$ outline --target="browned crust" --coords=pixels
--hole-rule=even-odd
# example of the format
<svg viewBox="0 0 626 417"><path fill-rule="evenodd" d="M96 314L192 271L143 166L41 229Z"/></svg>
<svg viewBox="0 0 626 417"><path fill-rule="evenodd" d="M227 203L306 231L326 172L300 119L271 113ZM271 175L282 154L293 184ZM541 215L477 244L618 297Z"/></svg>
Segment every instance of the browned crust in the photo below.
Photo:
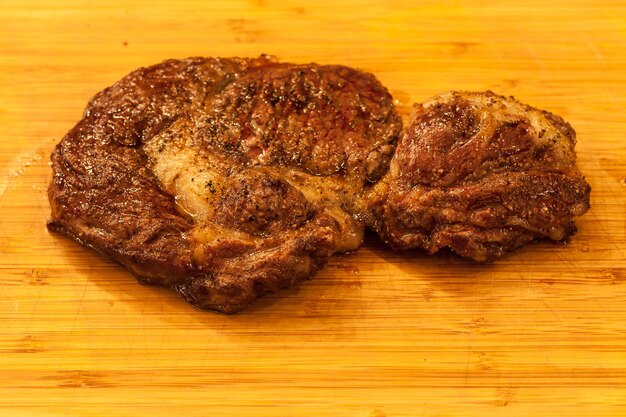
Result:
<svg viewBox="0 0 626 417"><path fill-rule="evenodd" d="M328 212L328 204L311 203L275 174L249 174L260 164L267 169L293 169L318 175L329 175L362 187L386 169L401 123L388 93L373 76L346 67L282 64L265 57L254 59L229 59L195 58L167 61L151 67L138 69L97 95L89 102L83 118L60 142L51 156L53 177L48 191L52 212L49 227L103 253L126 267L143 283L171 287L197 307L231 313L243 310L258 297L289 286L318 270L337 249L347 227L361 234L364 226L357 223L346 225ZM191 134L194 145L216 151L231 164L230 181L235 188L219 201L216 216L208 222L232 230L231 235L207 242L198 241L194 233L197 220L181 212L173 196L163 190L143 146L178 120L189 119L196 128ZM273 109L272 117L265 120L263 130L273 132L261 146L273 157L263 162L248 148L250 135L249 126L265 109ZM216 131L211 131L212 108L222 111ZM297 142L294 136L304 122L312 127ZM290 159L303 139L312 146L303 147L305 153ZM250 90L272 79L274 90ZM365 109L363 114L343 114L358 105ZM346 120L343 128L332 127L331 119ZM287 118L292 122L286 128L280 128ZM355 117L352 127L347 121Z"/></svg>
<svg viewBox="0 0 626 417"><path fill-rule="evenodd" d="M560 117L493 93L454 92L432 99L425 105L415 105L415 115L399 142L391 170L370 195L368 222L393 249L400 250L423 248L431 254L446 246L461 255L479 261L491 261L538 238L566 239L577 230L572 220L589 210L590 188L576 167L574 147L576 142L574 129ZM542 126L534 126L530 118L537 119Z"/></svg>

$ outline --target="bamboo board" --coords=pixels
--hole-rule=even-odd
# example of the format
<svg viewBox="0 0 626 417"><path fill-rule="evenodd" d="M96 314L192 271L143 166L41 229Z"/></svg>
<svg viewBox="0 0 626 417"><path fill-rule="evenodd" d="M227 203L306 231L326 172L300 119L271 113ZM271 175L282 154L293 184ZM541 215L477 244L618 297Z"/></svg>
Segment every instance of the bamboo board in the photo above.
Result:
<svg viewBox="0 0 626 417"><path fill-rule="evenodd" d="M0 10L0 414L4 416L173 416L435 416L626 415L626 102L626 6L620 1L443 2L257 1L123 1L115 2L3 0ZM133 69L169 58L192 56L254 56L269 52L287 61L349 64L375 73L398 100L401 109L447 89L494 90L561 114L577 128L579 165L593 187L591 211L578 222L580 231L567 246L544 243L534 244L492 265L476 265L449 255L429 257L421 253L395 254L383 248L372 235L356 254L337 257L311 281L261 301L241 315L227 316L197 311L166 290L139 286L125 270L100 256L45 230L49 210L45 192L50 176L48 157L55 143L77 121L88 98Z"/></svg>

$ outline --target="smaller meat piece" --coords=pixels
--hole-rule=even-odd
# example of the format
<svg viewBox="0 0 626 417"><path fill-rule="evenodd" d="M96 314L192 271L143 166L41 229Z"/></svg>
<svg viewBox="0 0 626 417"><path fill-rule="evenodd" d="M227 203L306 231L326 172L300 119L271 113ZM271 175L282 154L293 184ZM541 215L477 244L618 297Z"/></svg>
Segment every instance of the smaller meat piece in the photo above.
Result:
<svg viewBox="0 0 626 417"><path fill-rule="evenodd" d="M369 224L394 250L421 248L432 254L447 246L460 255L481 262L493 260L536 239L547 238L557 241L564 240L576 232L573 220L589 209L590 188L576 166L575 130L560 117L524 104L511 97L499 96L489 91L484 93L466 92L448 92L414 107L414 116L401 138L387 174L371 191L365 216Z"/></svg>

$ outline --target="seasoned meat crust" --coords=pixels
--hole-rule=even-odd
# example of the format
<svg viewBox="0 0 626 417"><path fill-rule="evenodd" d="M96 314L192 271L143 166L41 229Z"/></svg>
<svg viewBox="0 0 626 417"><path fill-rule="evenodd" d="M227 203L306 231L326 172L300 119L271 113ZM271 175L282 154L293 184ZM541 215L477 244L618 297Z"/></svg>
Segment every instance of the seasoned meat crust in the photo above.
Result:
<svg viewBox="0 0 626 417"><path fill-rule="evenodd" d="M80 122L60 141L52 155L53 178L48 191L52 212L49 227L103 253L125 266L143 283L171 287L197 307L231 313L242 310L259 297L309 277L335 253L356 250L361 244L365 227L371 227L394 250L422 248L431 253L445 247L480 262L490 261L539 237L562 241L575 232L574 219L588 211L590 188L575 165L575 131L560 117L492 93L448 92L416 106L409 126L401 133L401 120L386 89L370 74L342 66L282 64L263 55L256 59L193 58L169 61L135 71L91 99Z"/></svg>
<svg viewBox="0 0 626 417"><path fill-rule="evenodd" d="M264 56L256 59L224 59L196 58L169 61L135 71L95 96L88 104L83 117L58 145L52 155L53 178L48 192L53 214L48 226L110 256L134 273L141 282L173 288L195 306L230 313L240 311L258 297L310 276L334 253L355 250L361 243L365 226L353 216L354 199L386 172L402 125L388 92L372 75L342 66L299 65L280 63Z"/></svg>
<svg viewBox="0 0 626 417"><path fill-rule="evenodd" d="M589 209L590 188L575 165L575 133L572 127L560 117L493 93L448 92L414 107L414 116L400 140L388 173L370 192L365 216L369 225L393 248L399 250L422 248L431 254L446 246L461 255L481 262L492 260L537 238L565 239L576 231L573 220Z"/></svg>

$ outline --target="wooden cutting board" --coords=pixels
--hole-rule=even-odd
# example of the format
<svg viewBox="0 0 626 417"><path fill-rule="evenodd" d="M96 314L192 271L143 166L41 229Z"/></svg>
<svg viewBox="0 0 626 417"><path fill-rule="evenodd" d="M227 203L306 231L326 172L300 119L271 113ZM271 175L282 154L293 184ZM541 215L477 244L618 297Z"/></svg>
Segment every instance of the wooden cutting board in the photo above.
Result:
<svg viewBox="0 0 626 417"><path fill-rule="evenodd" d="M439 416L626 415L626 9L620 1L497 2L338 1L136 1L94 2L71 0L39 1L3 0L0 15L0 415L5 416L201 416ZM78 119L89 97L133 69L174 56L254 56L267 52L289 61L349 64L372 72L392 91L404 113L410 104L449 89L493 90L561 114L577 128L579 165L593 187L591 211L578 222L580 231L566 246L544 242L532 245L494 264L481 266L449 255L429 257L420 252L394 254L379 244L373 235L356 254L336 257L311 281L261 301L241 315L229 316L197 311L169 291L140 286L124 269L64 238L49 233L44 226L49 213L46 189L50 176L48 157L54 145Z"/></svg>

